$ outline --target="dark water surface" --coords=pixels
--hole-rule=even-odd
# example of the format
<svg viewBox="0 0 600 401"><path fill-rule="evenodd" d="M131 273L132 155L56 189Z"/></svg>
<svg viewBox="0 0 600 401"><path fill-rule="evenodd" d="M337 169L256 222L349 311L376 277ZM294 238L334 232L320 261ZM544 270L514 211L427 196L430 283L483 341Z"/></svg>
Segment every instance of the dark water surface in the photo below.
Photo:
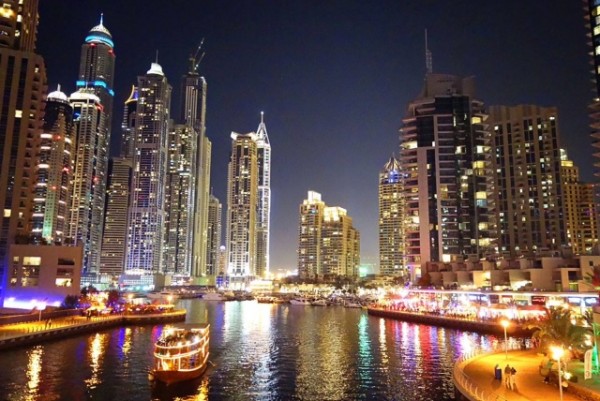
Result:
<svg viewBox="0 0 600 401"><path fill-rule="evenodd" d="M207 319L211 324L210 360L214 364L200 380L183 385L152 389L146 375L152 362L152 347L162 330L162 326L123 327L34 346L0 352L0 400L270 400L274 401L377 400L411 401L416 400L453 400L451 372L454 359L476 346L490 347L494 337L367 316L366 311L338 307L323 307L259 304L254 301L214 303L188 299L179 303L188 309L188 322L201 322Z"/></svg>

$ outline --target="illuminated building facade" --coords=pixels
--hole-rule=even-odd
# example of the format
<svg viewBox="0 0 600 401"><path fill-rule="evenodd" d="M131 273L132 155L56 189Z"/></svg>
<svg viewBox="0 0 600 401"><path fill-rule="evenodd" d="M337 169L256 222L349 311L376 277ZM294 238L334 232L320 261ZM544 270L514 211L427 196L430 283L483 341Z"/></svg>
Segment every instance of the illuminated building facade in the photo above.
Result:
<svg viewBox="0 0 600 401"><path fill-rule="evenodd" d="M38 161L38 148L43 125L44 99L47 91L46 82L46 71L43 58L35 53L36 32L38 21L38 0L5 0L0 10L0 96L0 139L2 167L0 171L0 201L3 206L2 218L0 222L0 278L4 278L8 263L8 248L11 243L28 241L31 230L35 178Z"/></svg>
<svg viewBox="0 0 600 401"><path fill-rule="evenodd" d="M73 109L69 103L66 95L60 91L60 87L48 95L45 109L43 131L41 135L40 154L37 166L37 181L35 186L34 205L32 220L32 235L37 243L44 241L49 244L63 244L69 232L70 202L70 185L73 175L73 162L72 157L75 146L75 127L73 121Z"/></svg>
<svg viewBox="0 0 600 401"><path fill-rule="evenodd" d="M561 148L561 170L560 174L562 182L563 198L566 233L566 238L574 254L578 255L587 254L591 254L593 247L597 242L598 237L594 198L594 185L583 183L579 181L579 169L572 160L569 160L565 150Z"/></svg>
<svg viewBox="0 0 600 401"><path fill-rule="evenodd" d="M319 276L335 276L358 277L358 269L360 262L360 240L358 231L352 226L352 218L347 215L347 211L340 207L328 207L321 199L321 194L310 190L307 197L300 206L299 242L298 251L298 273L301 278L313 278Z"/></svg>
<svg viewBox="0 0 600 401"><path fill-rule="evenodd" d="M193 244L195 193L194 167L196 160L197 131L190 125L177 124L169 131L168 148L168 165L166 194L165 201L166 219L165 223L166 231L166 242L164 252L166 258L164 272L170 274L189 277L191 272Z"/></svg>
<svg viewBox="0 0 600 401"><path fill-rule="evenodd" d="M105 216L102 243L102 247L100 263L100 273L115 277L122 273L125 262L125 254L127 242L128 222L128 213L130 204L134 150L134 138L137 103L137 88L133 85L130 95L125 102L121 129L122 137L120 157L114 157L109 161Z"/></svg>
<svg viewBox="0 0 600 401"><path fill-rule="evenodd" d="M73 109L76 134L74 158L74 171L71 186L70 225L69 236L75 245L82 245L84 254L83 259L84 273L94 273L99 271L94 268L99 267L104 209L104 195L103 187L99 186L99 180L97 171L96 154L99 138L104 131L105 122L103 110L99 97L90 89L81 89L70 95L69 101Z"/></svg>
<svg viewBox="0 0 600 401"><path fill-rule="evenodd" d="M405 252L405 237L404 233L405 227L404 220L406 217L401 168L399 162L393 155L384 166L379 175L379 252L380 274L390 276L408 276L406 269L404 258Z"/></svg>
<svg viewBox="0 0 600 401"><path fill-rule="evenodd" d="M552 107L541 107L534 105L520 105L515 107L499 106L491 106L488 111L492 137L492 166L496 190L493 194L499 253L508 253L512 256L534 253L544 249L557 250L568 245L566 235L565 216L563 216L563 191L560 175L560 142L557 109Z"/></svg>
<svg viewBox="0 0 600 401"><path fill-rule="evenodd" d="M221 241L222 229L222 205L219 200L211 193L208 206L208 240L209 240L207 248L207 275L212 276L216 276L219 272L218 260Z"/></svg>
<svg viewBox="0 0 600 401"><path fill-rule="evenodd" d="M256 244L258 181L258 163L256 133L240 134L233 132L231 136L232 140L232 148L228 171L227 234L226 242L228 258L227 275L234 281L241 281L256 276Z"/></svg>
<svg viewBox="0 0 600 401"><path fill-rule="evenodd" d="M169 128L169 115L171 96L171 88L159 64L153 62L146 75L138 76L138 97L136 114L134 156L131 201L129 212L125 273L146 275L162 272L165 210L165 184L167 176L167 143Z"/></svg>
<svg viewBox="0 0 600 401"><path fill-rule="evenodd" d="M104 226L105 200L111 127L112 118L114 69L115 60L114 43L110 33L103 24L102 15L99 24L95 26L89 31L81 48L79 73L76 85L80 93L90 93L97 96L98 102L102 109L102 124L97 126L96 138L84 138L83 146L92 146L91 152L85 151L91 159L83 162L84 165L91 164L92 172L88 182L92 184L91 195L89 225L85 228L78 228L82 232L89 231L87 237L74 237L78 241L92 241L84 244L84 273L100 273L100 260L102 231ZM82 182L83 187L88 184Z"/></svg>
<svg viewBox="0 0 600 401"><path fill-rule="evenodd" d="M258 163L258 196L257 219L257 227L256 232L257 236L256 245L256 275L263 278L269 271L270 217L271 192L270 187L271 155L271 149L266 126L264 122L264 113L261 111L261 121L256 132L256 136Z"/></svg>
<svg viewBox="0 0 600 401"><path fill-rule="evenodd" d="M425 79L425 85L419 97L410 103L400 131L400 150L399 161L405 174L404 191L406 202L406 262L411 274L411 282L419 275L422 264L429 261L442 261L446 262L472 257L478 258L488 252L494 252L492 240L488 194L493 184L489 163L489 135L483 103L475 98L474 79L448 75L428 73Z"/></svg>
<svg viewBox="0 0 600 401"><path fill-rule="evenodd" d="M600 149L600 2L597 0L584 0L584 12L586 31L591 58L590 63L592 67L591 71L593 86L593 97L589 107L589 114L592 142L592 146L597 150L593 153L597 161L593 164L596 168L595 176L600 176L600 154L597 149Z"/></svg>

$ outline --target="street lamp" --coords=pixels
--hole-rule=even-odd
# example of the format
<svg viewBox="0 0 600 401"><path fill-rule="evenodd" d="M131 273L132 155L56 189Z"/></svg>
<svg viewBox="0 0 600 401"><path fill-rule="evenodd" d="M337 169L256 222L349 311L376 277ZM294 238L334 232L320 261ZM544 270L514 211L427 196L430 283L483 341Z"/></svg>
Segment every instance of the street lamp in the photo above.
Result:
<svg viewBox="0 0 600 401"><path fill-rule="evenodd" d="M45 310L46 306L46 303L42 302L41 302L37 304L37 307L39 311L39 314L38 321L42 321L41 320L42 311Z"/></svg>
<svg viewBox="0 0 600 401"><path fill-rule="evenodd" d="M507 342L507 328L509 327L510 323L509 321L504 319L504 320L501 321L501 325L503 326L504 332L504 338L505 344L504 342L505 353L505 357L506 361L508 359L507 348L508 347Z"/></svg>
<svg viewBox="0 0 600 401"><path fill-rule="evenodd" d="M562 347L554 346L551 349L551 350L553 354L553 358L557 360L558 362L558 374L560 401L563 401L562 380L561 363L561 359L564 354L564 350Z"/></svg>

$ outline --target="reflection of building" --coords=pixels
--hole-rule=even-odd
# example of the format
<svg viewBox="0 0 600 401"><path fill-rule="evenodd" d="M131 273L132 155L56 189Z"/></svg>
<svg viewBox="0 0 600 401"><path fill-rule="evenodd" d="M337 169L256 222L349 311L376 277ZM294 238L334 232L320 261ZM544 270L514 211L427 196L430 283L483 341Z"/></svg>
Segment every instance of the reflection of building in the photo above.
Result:
<svg viewBox="0 0 600 401"><path fill-rule="evenodd" d="M392 156L379 174L379 247L380 273L383 275L406 276L407 274L404 258L405 251L404 220L406 218L402 179L400 167L398 160Z"/></svg>
<svg viewBox="0 0 600 401"><path fill-rule="evenodd" d="M584 254L590 254L594 245L597 243L598 238L596 210L594 199L594 185L583 183L579 181L579 168L569 159L565 150L561 149L561 174L565 223L566 229L566 238L575 255Z"/></svg>
<svg viewBox="0 0 600 401"><path fill-rule="evenodd" d="M407 264L412 273L411 282L418 275L420 266L427 261L450 261L463 259L469 255L477 257L494 250L488 210L488 193L492 183L488 159L489 149L489 135L483 103L475 98L474 80L447 75L427 73L422 93L409 104L400 135L400 152L399 161L405 174L404 189L407 216L406 235L407 241L406 246Z"/></svg>
<svg viewBox="0 0 600 401"><path fill-rule="evenodd" d="M70 182L72 178L73 170L72 156L75 145L75 133L73 121L73 110L69 103L66 95L60 91L60 85L58 90L48 95L44 117L44 127L41 135L40 154L35 191L32 233L37 243L42 239L49 244L62 244L69 233L69 222Z"/></svg>
<svg viewBox="0 0 600 401"><path fill-rule="evenodd" d="M255 133L244 134L232 133L232 150L229 165L228 176L227 233L226 241L227 245L228 261L227 274L232 277L240 277L244 278L256 276L256 232L258 180L257 146Z"/></svg>
<svg viewBox="0 0 600 401"><path fill-rule="evenodd" d="M136 112L134 165L132 183L132 196L129 210L127 248L125 274L149 274L161 272L162 267L162 247L164 239L165 197L165 186L167 170L167 142L171 93L171 88L159 64L153 62L146 75L138 76L138 103Z"/></svg>
<svg viewBox="0 0 600 401"><path fill-rule="evenodd" d="M321 194L310 190L307 198L300 207L299 245L298 250L298 272L301 277L330 276L340 276L357 277L360 258L360 243L359 234L352 224L352 218L348 216L346 210L340 207L328 207L321 200Z"/></svg>
<svg viewBox="0 0 600 401"><path fill-rule="evenodd" d="M6 268L10 266L8 262L8 247L16 241L26 242L31 230L31 222L33 206L34 180L38 163L38 148L43 122L44 99L46 92L46 71L43 58L35 53L35 46L38 18L38 0L7 0L3 2L0 15L0 91L0 156L3 166L0 170L0 201L3 205L2 218L0 222L0 280L5 277Z"/></svg>
<svg viewBox="0 0 600 401"><path fill-rule="evenodd" d="M264 113L261 112L261 121L256 132L256 136L258 164L258 188L257 225L256 233L257 235L256 246L256 275L263 278L269 271L270 217L271 194L270 189L271 153L271 149L266 127L264 120Z"/></svg>
<svg viewBox="0 0 600 401"><path fill-rule="evenodd" d="M560 177L560 160L558 118L556 108L549 108L532 105L521 105L513 107L499 106L491 106L488 111L492 142L492 169L494 176L496 190L492 193L498 237L498 250L511 255L530 254L542 249L557 249L567 245L565 234L565 220L563 214L563 192Z"/></svg>
<svg viewBox="0 0 600 401"><path fill-rule="evenodd" d="M218 199L211 192L208 208L208 231L207 262L207 275L213 276L219 273L219 247L221 242L222 222L221 224L222 214L222 206Z"/></svg>

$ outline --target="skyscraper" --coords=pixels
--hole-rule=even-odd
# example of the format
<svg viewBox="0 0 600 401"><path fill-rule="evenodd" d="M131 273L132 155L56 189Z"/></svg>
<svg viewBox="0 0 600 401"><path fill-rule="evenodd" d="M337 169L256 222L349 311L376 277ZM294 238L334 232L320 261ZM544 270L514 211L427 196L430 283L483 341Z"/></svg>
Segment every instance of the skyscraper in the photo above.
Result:
<svg viewBox="0 0 600 401"><path fill-rule="evenodd" d="M78 78L76 85L80 92L95 94L102 109L102 117L103 123L97 127L96 138L84 138L84 146L93 146L90 152L86 152L91 159L83 164L91 164L92 170L88 183L92 183L89 203L90 211L89 224L87 228L78 228L79 232L89 230L88 240L92 243L84 243L84 271L91 273L98 273L100 268L100 255L102 232L104 223L105 201L109 149L112 118L114 69L115 60L114 45L111 34L103 24L102 15L99 24L95 26L89 31L81 48L81 53ZM76 240L82 240L81 236ZM84 195L80 193L80 198Z"/></svg>
<svg viewBox="0 0 600 401"><path fill-rule="evenodd" d="M227 272L231 280L241 282L257 275L256 268L256 243L258 180L258 162L256 138L256 133L240 134L233 132L231 136L232 140L232 148L228 171L227 234L226 240L228 257L228 263Z"/></svg>
<svg viewBox="0 0 600 401"><path fill-rule="evenodd" d="M400 164L396 158L392 156L379 174L379 250L380 274L391 276L407 276L404 256L405 252L405 237L404 233L406 216L402 177Z"/></svg>
<svg viewBox="0 0 600 401"><path fill-rule="evenodd" d="M135 126L137 103L137 88L133 85L130 95L124 104L124 111L121 127L122 137L120 157L113 157L109 163L107 188L106 205L100 264L100 273L118 277L124 270L128 228L128 217L131 195L132 171L133 167Z"/></svg>
<svg viewBox="0 0 600 401"><path fill-rule="evenodd" d="M558 117L556 108L530 105L509 106L490 106L488 122L492 128L492 167L496 189L493 193L493 202L495 209L499 251L509 253L513 256L533 253L543 249L558 249L567 245L565 221L563 214L563 191L560 176L560 139L558 125Z"/></svg>
<svg viewBox="0 0 600 401"><path fill-rule="evenodd" d="M73 109L69 103L66 95L60 91L60 85L57 90L49 94L47 99L44 117L43 133L41 135L41 141L39 162L37 166L37 181L35 188L32 234L38 244L42 239L48 243L62 244L69 233L70 201L70 185L73 175L73 161L72 157L75 146L75 127L73 121Z"/></svg>
<svg viewBox="0 0 600 401"><path fill-rule="evenodd" d="M258 165L258 195L257 218L256 271L257 275L262 277L269 272L270 216L271 193L270 188L271 154L271 149L267 131L264 121L264 113L261 111L261 121L257 129L256 134Z"/></svg>
<svg viewBox="0 0 600 401"><path fill-rule="evenodd" d="M406 175L404 187L407 217L406 234L407 242L406 246L407 264L411 272L411 282L419 273L420 267L427 261L451 262L470 257L478 258L487 252L494 252L488 207L488 192L492 184L489 163L486 159L490 149L488 128L483 103L475 98L474 82L472 78L461 78L448 75L427 73L425 80L425 85L419 97L410 103L400 131L400 164Z"/></svg>
<svg viewBox="0 0 600 401"><path fill-rule="evenodd" d="M162 271L162 249L164 238L165 200L165 185L167 172L167 142L169 126L169 115L171 96L171 89L159 63L153 63L145 76L138 76L138 101L136 113L135 136L135 148L131 204L129 209L126 262L125 269L128 274L150 274Z"/></svg>
<svg viewBox="0 0 600 401"><path fill-rule="evenodd" d="M307 199L300 205L299 239L298 254L298 276L305 278L342 276L357 278L360 259L360 239L358 231L353 227L352 218L348 215L346 210L340 207L328 207L321 199L321 194L309 190Z"/></svg>
<svg viewBox="0 0 600 401"><path fill-rule="evenodd" d="M166 247L164 251L166 259L164 272L180 276L190 276L193 257L193 245L195 194L195 171L197 136L197 132L191 125L177 124L169 131L168 148L168 165L166 187L165 207Z"/></svg>
<svg viewBox="0 0 600 401"><path fill-rule="evenodd" d="M90 89L81 89L70 95L69 101L73 109L76 132L76 143L74 155L74 171L71 186L70 225L69 236L75 245L83 245L83 264L84 272L91 273L98 273L102 233L103 216L104 194L98 184L99 180L97 170L98 166L96 160L98 141L104 131L105 121L103 110L99 97Z"/></svg>
<svg viewBox="0 0 600 401"><path fill-rule="evenodd" d="M218 264L219 250L221 242L222 228L222 206L218 198L216 198L211 192L208 208L208 233L207 262L207 275L211 276L215 276L220 273Z"/></svg>
<svg viewBox="0 0 600 401"><path fill-rule="evenodd" d="M596 0L584 0L585 24L587 30L586 35L588 39L588 45L590 49L591 61L591 71L593 86L593 95L592 100L589 106L589 111L592 145L596 149L593 155L597 158L594 164L596 168L595 176L600 177L600 148L600 3Z"/></svg>
<svg viewBox="0 0 600 401"><path fill-rule="evenodd" d="M579 168L568 157L566 150L561 149L561 183L563 194L564 216L566 231L566 239L574 254L579 255L590 254L598 241L597 220L597 216L595 212L594 191L594 185L580 182L579 177Z"/></svg>
<svg viewBox="0 0 600 401"><path fill-rule="evenodd" d="M31 231L31 224L35 178L35 170L38 163L37 148L39 144L43 123L44 99L47 90L46 83L46 71L43 58L35 53L35 45L38 20L38 0L4 0L0 14L0 101L0 159L2 163L0 170L0 201L3 206L2 220L0 220L0 278L3 277L7 264L8 246L18 240L23 243Z"/></svg>

